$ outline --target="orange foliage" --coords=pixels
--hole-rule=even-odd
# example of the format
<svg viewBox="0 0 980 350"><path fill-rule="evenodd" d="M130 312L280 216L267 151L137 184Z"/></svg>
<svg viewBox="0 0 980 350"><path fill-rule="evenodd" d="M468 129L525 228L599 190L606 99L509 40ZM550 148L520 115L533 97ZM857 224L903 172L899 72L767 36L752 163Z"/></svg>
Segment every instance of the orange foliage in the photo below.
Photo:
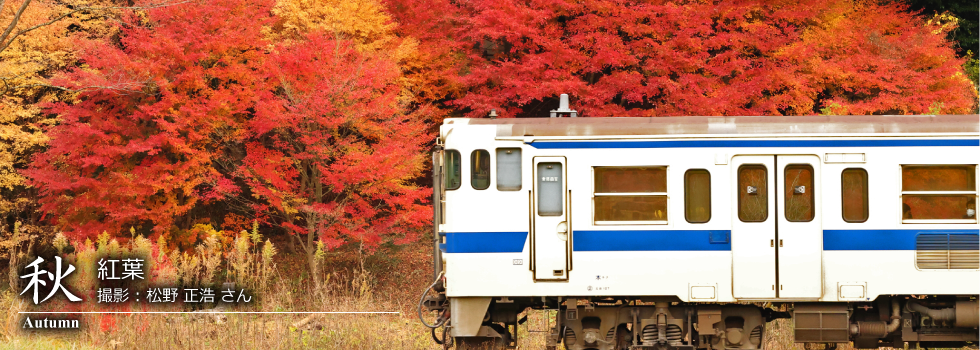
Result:
<svg viewBox="0 0 980 350"><path fill-rule="evenodd" d="M401 28L425 39L422 46L454 47L469 59L457 74L466 91L451 102L471 117L481 117L494 107L502 117L544 117L559 93L569 93L582 116L592 117L688 115L811 115L821 113L854 114L881 114L970 113L976 105L977 92L963 71L963 59L958 58L946 34L956 26L946 21L928 21L910 13L900 4L860 0L778 1L735 0L715 2L672 2L653 0L626 3L613 0L532 0L491 2L458 2L431 23L455 23L455 30L445 31L449 37L416 34L436 25ZM403 17L419 19L429 14L406 13ZM416 4L423 0L402 0L406 4Z"/></svg>

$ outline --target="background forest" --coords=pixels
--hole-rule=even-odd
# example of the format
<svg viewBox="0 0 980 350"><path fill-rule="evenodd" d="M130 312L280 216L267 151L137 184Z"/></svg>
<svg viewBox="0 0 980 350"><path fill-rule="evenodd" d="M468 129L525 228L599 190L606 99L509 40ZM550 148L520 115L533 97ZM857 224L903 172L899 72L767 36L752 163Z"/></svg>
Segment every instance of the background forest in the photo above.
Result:
<svg viewBox="0 0 980 350"><path fill-rule="evenodd" d="M232 280L271 290L263 308L299 308L285 293L319 293L328 305L341 295L363 306L363 298L384 293L394 308L406 308L428 278L430 253L424 239L431 224L428 151L440 123L446 117L482 117L493 108L503 117L541 117L557 105L557 95L567 92L583 117L644 117L700 115L755 115L970 114L978 110L978 8L976 2L923 0L705 1L526 0L520 1L363 0L0 0L0 265L13 268L38 254L64 253L82 261L96 252L143 249L155 258L157 281L211 283ZM89 340L102 345L116 341L101 317ZM12 297L20 282L11 276L4 308L26 308ZM269 278L289 281L275 290Z"/></svg>

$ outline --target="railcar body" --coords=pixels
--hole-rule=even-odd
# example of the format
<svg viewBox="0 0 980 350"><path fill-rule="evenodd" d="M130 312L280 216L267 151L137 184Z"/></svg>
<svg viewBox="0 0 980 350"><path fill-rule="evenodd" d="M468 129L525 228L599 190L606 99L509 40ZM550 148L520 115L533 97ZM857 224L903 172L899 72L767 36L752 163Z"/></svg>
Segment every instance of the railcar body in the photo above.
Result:
<svg viewBox="0 0 980 350"><path fill-rule="evenodd" d="M878 116L448 119L441 125L434 161L436 264L440 297L430 297L425 306L448 319L450 339L463 349L479 343L497 348L514 347L518 314L529 308L558 310L549 335L549 346L564 344L565 349L763 349L766 323L777 318L791 318L796 342L835 344L853 342L859 347L969 345L977 343L977 296L980 292L980 260L976 211L979 140L978 115L962 116Z"/></svg>

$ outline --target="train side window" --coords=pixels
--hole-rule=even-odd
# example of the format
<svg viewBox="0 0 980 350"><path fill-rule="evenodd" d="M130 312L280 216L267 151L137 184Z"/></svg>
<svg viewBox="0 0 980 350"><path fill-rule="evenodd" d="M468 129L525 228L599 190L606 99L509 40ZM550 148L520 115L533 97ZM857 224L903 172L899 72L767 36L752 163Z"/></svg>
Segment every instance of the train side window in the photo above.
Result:
<svg viewBox="0 0 980 350"><path fill-rule="evenodd" d="M489 187L490 179L490 157L488 151L484 150L476 150L471 153L471 184L474 189L479 190L484 190Z"/></svg>
<svg viewBox="0 0 980 350"><path fill-rule="evenodd" d="M445 175L445 190L455 190L459 188L461 184L461 156L459 152L455 150L446 150L445 167L446 174Z"/></svg>
<svg viewBox="0 0 980 350"><path fill-rule="evenodd" d="M902 165L902 223L976 223L976 201L977 197L976 174L976 165Z"/></svg>
<svg viewBox="0 0 980 350"><path fill-rule="evenodd" d="M862 168L849 168L843 170L841 177L842 217L845 222L854 223L866 222L869 216L868 175L866 170Z"/></svg>
<svg viewBox="0 0 980 350"><path fill-rule="evenodd" d="M741 222L763 222L767 220L768 216L768 209L767 170L765 166L760 164L746 164L740 166L738 170L738 216Z"/></svg>
<svg viewBox="0 0 980 350"><path fill-rule="evenodd" d="M499 191L519 191L522 187L521 148L498 148L496 151L496 186Z"/></svg>
<svg viewBox="0 0 980 350"><path fill-rule="evenodd" d="M784 209L786 220L792 222L808 222L813 220L815 212L815 207L813 169L811 165L807 164L790 164L785 167L784 172L784 192L785 196L784 205Z"/></svg>
<svg viewBox="0 0 980 350"><path fill-rule="evenodd" d="M667 166L654 166L652 167L594 167L594 219L596 224L667 224Z"/></svg>
<svg viewBox="0 0 980 350"><path fill-rule="evenodd" d="M685 216L687 221L691 223L705 223L709 221L711 216L711 201L710 178L710 173L704 169L690 169L685 172Z"/></svg>

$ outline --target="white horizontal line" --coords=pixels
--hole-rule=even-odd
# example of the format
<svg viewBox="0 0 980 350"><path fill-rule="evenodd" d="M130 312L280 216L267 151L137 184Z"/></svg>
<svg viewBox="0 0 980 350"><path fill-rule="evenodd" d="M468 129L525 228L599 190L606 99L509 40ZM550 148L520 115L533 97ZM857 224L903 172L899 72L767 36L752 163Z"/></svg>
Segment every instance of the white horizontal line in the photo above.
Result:
<svg viewBox="0 0 980 350"><path fill-rule="evenodd" d="M400 314L400 312L241 312L229 311L225 312L215 311L181 312L150 311L138 312L112 311L89 311L85 312L59 311L39 311L35 312L17 312L20 314Z"/></svg>

